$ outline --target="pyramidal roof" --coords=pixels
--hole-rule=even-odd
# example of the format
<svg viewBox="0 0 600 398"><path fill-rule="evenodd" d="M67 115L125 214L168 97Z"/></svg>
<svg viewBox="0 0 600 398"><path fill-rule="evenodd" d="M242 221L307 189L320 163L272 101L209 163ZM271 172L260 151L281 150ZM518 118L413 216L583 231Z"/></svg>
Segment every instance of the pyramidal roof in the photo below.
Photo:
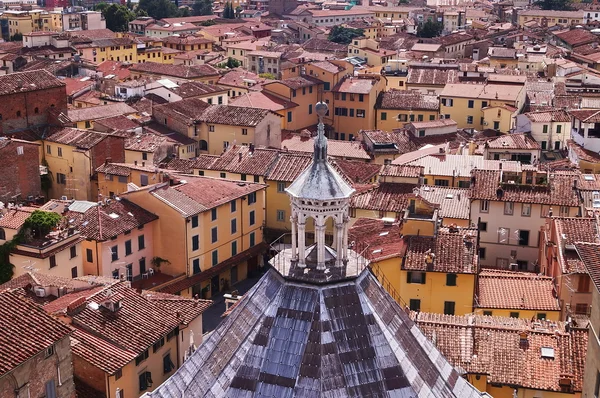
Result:
<svg viewBox="0 0 600 398"><path fill-rule="evenodd" d="M382 287L366 267L357 278L324 285L298 283L286 278L272 269L246 294L232 312L172 377L144 397L180 398L185 397L448 397L472 398L490 395L481 393L460 376Z"/></svg>
<svg viewBox="0 0 600 398"><path fill-rule="evenodd" d="M326 103L318 102L315 107L319 120L317 132L314 142L314 154L312 163L286 190L292 197L316 200L325 200L349 198L354 191L352 187L346 183L336 170L327 162L327 139L324 133L323 117L327 112L328 109Z"/></svg>

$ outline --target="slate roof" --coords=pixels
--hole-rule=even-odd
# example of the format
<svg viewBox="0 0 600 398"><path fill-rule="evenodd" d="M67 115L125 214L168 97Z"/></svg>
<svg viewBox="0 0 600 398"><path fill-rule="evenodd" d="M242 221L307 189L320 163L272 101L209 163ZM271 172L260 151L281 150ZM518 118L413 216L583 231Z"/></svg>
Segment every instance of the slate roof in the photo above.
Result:
<svg viewBox="0 0 600 398"><path fill-rule="evenodd" d="M436 237L428 236L406 236L404 239L407 247L405 256L402 265L402 269L418 271L428 271L452 273L467 273L472 274L477 273L478 267L478 253L476 249L477 229L460 228L456 230L452 230L441 226ZM429 252L433 255L433 264L430 266L425 262Z"/></svg>
<svg viewBox="0 0 600 398"><path fill-rule="evenodd" d="M478 281L477 307L482 308L510 309L519 310L552 311L560 311L560 307L554 292L553 278L532 273L486 269L479 272Z"/></svg>
<svg viewBox="0 0 600 398"><path fill-rule="evenodd" d="M581 391L583 382L584 368L587 349L587 329L578 329L568 328L564 322L539 321L533 322L529 319L510 318L475 315L454 316L421 312L409 314L425 335L455 367L459 367L470 374L486 375L488 383L498 384L512 388L561 392L560 380L565 377L572 378L574 391ZM552 348L555 358L542 358L541 347ZM527 343L521 343L520 332L527 332Z"/></svg>
<svg viewBox="0 0 600 398"><path fill-rule="evenodd" d="M4 375L34 356L59 341L68 337L71 332L69 326L49 315L39 306L15 291L5 290L0 293L0 317L4 326L2 335L0 339L0 375Z"/></svg>
<svg viewBox="0 0 600 398"><path fill-rule="evenodd" d="M144 397L180 398L182 393L188 396L233 396L256 397L268 395L281 397L322 396L374 396L383 397L416 396L429 393L433 396L471 398L478 397L482 394L460 377L459 373L447 364L434 345L425 340L418 329L399 306L386 292L368 270L363 271L357 279L320 286L288 282L272 268L242 299L230 314L173 376Z"/></svg>
<svg viewBox="0 0 600 398"><path fill-rule="evenodd" d="M40 90L43 90L65 86L65 84L48 71L39 69L25 72L18 72L0 76L0 95L6 95L21 92L28 92Z"/></svg>

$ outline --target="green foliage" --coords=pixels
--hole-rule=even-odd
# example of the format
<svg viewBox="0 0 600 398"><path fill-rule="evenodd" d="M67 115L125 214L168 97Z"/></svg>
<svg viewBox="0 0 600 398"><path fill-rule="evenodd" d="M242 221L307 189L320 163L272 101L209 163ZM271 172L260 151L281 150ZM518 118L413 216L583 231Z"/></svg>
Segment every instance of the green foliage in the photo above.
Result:
<svg viewBox="0 0 600 398"><path fill-rule="evenodd" d="M241 14L243 10L244 9L240 6L237 6L235 10L235 17L239 19L240 17L241 19Z"/></svg>
<svg viewBox="0 0 600 398"><path fill-rule="evenodd" d="M7 282L12 279L14 272L14 265L10 261L10 253L16 246L18 242L14 239L6 242L2 245L0 245L0 284Z"/></svg>
<svg viewBox="0 0 600 398"><path fill-rule="evenodd" d="M136 14L126 6L118 4L111 4L110 6L106 7L102 13L104 15L106 22L106 27L111 30L115 32L124 32L128 31L128 23L136 18Z"/></svg>
<svg viewBox="0 0 600 398"><path fill-rule="evenodd" d="M20 33L15 33L14 35L10 37L10 41L22 41L23 37L24 36Z"/></svg>
<svg viewBox="0 0 600 398"><path fill-rule="evenodd" d="M169 260L162 258L158 256L154 256L151 260L151 265L159 270L163 263L170 264L172 263Z"/></svg>
<svg viewBox="0 0 600 398"><path fill-rule="evenodd" d="M236 18L234 9L231 2L227 2L225 5L225 7L223 13L223 18L228 19L234 19Z"/></svg>
<svg viewBox="0 0 600 398"><path fill-rule="evenodd" d="M205 20L207 21L203 21L198 25L203 26L212 26L216 24L216 21L212 20Z"/></svg>
<svg viewBox="0 0 600 398"><path fill-rule="evenodd" d="M354 38L364 36L364 29L359 29L347 28L337 25L332 28L328 37L328 40L336 43L343 44L350 44Z"/></svg>
<svg viewBox="0 0 600 398"><path fill-rule="evenodd" d="M221 68L228 68L232 69L241 66L241 63L237 60L231 57L229 57L227 61L218 65L217 66Z"/></svg>
<svg viewBox="0 0 600 398"><path fill-rule="evenodd" d="M159 19L176 17L179 16L179 11L177 7L174 3L169 0L140 0L138 5L138 9L146 12L148 16L158 20Z"/></svg>
<svg viewBox="0 0 600 398"><path fill-rule="evenodd" d="M544 10L551 10L560 11L571 10L573 9L571 5L571 0L538 0L533 3L538 6Z"/></svg>
<svg viewBox="0 0 600 398"><path fill-rule="evenodd" d="M45 211L35 210L31 214L24 222L23 226L18 236L22 237L28 231L34 236L40 238L46 236L53 228L57 227L62 219L61 215L57 213Z"/></svg>
<svg viewBox="0 0 600 398"><path fill-rule="evenodd" d="M194 16L207 15L212 15L213 13L213 5L211 0L196 0L193 5L192 8L192 13Z"/></svg>
<svg viewBox="0 0 600 398"><path fill-rule="evenodd" d="M110 5L105 2L100 2L94 6L94 10L97 11L104 13L104 12L109 6Z"/></svg>
<svg viewBox="0 0 600 398"><path fill-rule="evenodd" d="M443 28L443 24L429 20L427 22L419 24L417 28L417 34L416 32L417 37L427 38L431 38L436 37L441 35Z"/></svg>
<svg viewBox="0 0 600 398"><path fill-rule="evenodd" d="M269 80L277 80L277 76L271 73L262 73L258 75L260 76L259 77Z"/></svg>
<svg viewBox="0 0 600 398"><path fill-rule="evenodd" d="M180 8L179 9L179 16L182 17L187 17L191 16L191 13L189 8L187 7L182 7Z"/></svg>

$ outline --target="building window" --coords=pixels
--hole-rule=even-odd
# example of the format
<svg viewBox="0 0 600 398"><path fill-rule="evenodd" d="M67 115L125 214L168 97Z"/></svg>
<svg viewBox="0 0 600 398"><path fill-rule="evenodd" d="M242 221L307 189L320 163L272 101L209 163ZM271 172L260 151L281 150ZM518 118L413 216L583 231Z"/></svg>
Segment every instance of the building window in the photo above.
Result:
<svg viewBox="0 0 600 398"><path fill-rule="evenodd" d="M548 133L548 125L543 125L543 133L546 134Z"/></svg>
<svg viewBox="0 0 600 398"><path fill-rule="evenodd" d="M473 116L467 116L467 124L472 125L473 123Z"/></svg>
<svg viewBox="0 0 600 398"><path fill-rule="evenodd" d="M66 184L66 175L62 173L57 173L57 183L60 184Z"/></svg>
<svg viewBox="0 0 600 398"><path fill-rule="evenodd" d="M387 120L387 113L385 112L381 112L381 120L383 121Z"/></svg>
<svg viewBox="0 0 600 398"><path fill-rule="evenodd" d="M198 258L197 258L192 261L193 266L193 274L196 274L201 272L200 266L200 262Z"/></svg>
<svg viewBox="0 0 600 398"><path fill-rule="evenodd" d="M487 222L480 222L479 225L479 231L483 232L487 232Z"/></svg>
<svg viewBox="0 0 600 398"><path fill-rule="evenodd" d="M198 227L199 223L199 219L197 215L194 215L191 220L192 228L194 228Z"/></svg>
<svg viewBox="0 0 600 398"><path fill-rule="evenodd" d="M215 126L213 125L209 125L209 132L214 132L215 130Z"/></svg>
<svg viewBox="0 0 600 398"><path fill-rule="evenodd" d="M62 148L60 147L57 148L57 153L59 157L62 157Z"/></svg>
<svg viewBox="0 0 600 398"><path fill-rule="evenodd" d="M160 350L160 348L164 346L165 342L165 340L163 336L162 338L157 341L157 342L153 344L153 353L155 353Z"/></svg>
<svg viewBox="0 0 600 398"><path fill-rule="evenodd" d="M248 195L248 204L250 205L256 203L256 192L253 192Z"/></svg>
<svg viewBox="0 0 600 398"><path fill-rule="evenodd" d="M50 145L46 145L46 150L47 154L51 154L52 153L51 148L51 146Z"/></svg>
<svg viewBox="0 0 600 398"><path fill-rule="evenodd" d="M216 243L218 240L218 229L217 227L213 227L211 230L211 243Z"/></svg>
<svg viewBox="0 0 600 398"><path fill-rule="evenodd" d="M145 239L144 235L139 235L138 238L138 250L141 250L145 248Z"/></svg>
<svg viewBox="0 0 600 398"><path fill-rule="evenodd" d="M531 204L522 203L522 216L527 216L528 218L531 214Z"/></svg>
<svg viewBox="0 0 600 398"><path fill-rule="evenodd" d="M356 109L356 117L359 118L365 118L365 110L363 109Z"/></svg>
<svg viewBox="0 0 600 398"><path fill-rule="evenodd" d="M169 373L174 369L175 369L175 364L174 366L172 359L171 361L170 352L163 357L163 368L164 374L168 374Z"/></svg>
<svg viewBox="0 0 600 398"><path fill-rule="evenodd" d="M308 107L308 114L311 115L312 113L312 104L309 104Z"/></svg>
<svg viewBox="0 0 600 398"><path fill-rule="evenodd" d="M509 316L512 318L519 318L519 312L510 312Z"/></svg>
<svg viewBox="0 0 600 398"><path fill-rule="evenodd" d="M195 251L199 250L199 237L198 235L194 235L192 238L192 250Z"/></svg>
<svg viewBox="0 0 600 398"><path fill-rule="evenodd" d="M148 156L147 157L147 153L143 152L142 153L142 160L147 160Z"/></svg>
<svg viewBox="0 0 600 398"><path fill-rule="evenodd" d="M17 111L16 113L16 117L21 117L21 111Z"/></svg>
<svg viewBox="0 0 600 398"><path fill-rule="evenodd" d="M512 202L505 202L504 205L504 214L507 215L513 215L514 211L514 203Z"/></svg>
<svg viewBox="0 0 600 398"><path fill-rule="evenodd" d="M434 181L434 185L439 186L449 186L449 181L444 179L435 179Z"/></svg>
<svg viewBox="0 0 600 398"><path fill-rule="evenodd" d="M76 246L72 246L71 248L70 246L70 259L72 259L76 257L77 255Z"/></svg>
<svg viewBox="0 0 600 398"><path fill-rule="evenodd" d="M569 215L569 207L567 206L560 206L559 211L559 216L564 217L568 217Z"/></svg>
<svg viewBox="0 0 600 398"><path fill-rule="evenodd" d="M242 135L248 135L248 130L247 128L243 128L242 131Z"/></svg>
<svg viewBox="0 0 600 398"><path fill-rule="evenodd" d="M408 271L407 274L407 283L410 284L425 284L426 282L426 273L424 272L412 271Z"/></svg>
<svg viewBox="0 0 600 398"><path fill-rule="evenodd" d="M285 211L283 210L277 210L277 221L280 222L284 222L285 220Z"/></svg>
<svg viewBox="0 0 600 398"><path fill-rule="evenodd" d="M237 241L232 241L231 250L231 255L234 256L237 254Z"/></svg>
<svg viewBox="0 0 600 398"><path fill-rule="evenodd" d="M447 315L454 315L455 313L455 302L449 301L445 301L444 304L444 314Z"/></svg>
<svg viewBox="0 0 600 398"><path fill-rule="evenodd" d="M141 354L137 356L135 360L136 364L136 366L140 364L142 362L147 359L149 355L149 351L147 350L141 353Z"/></svg>
<svg viewBox="0 0 600 398"><path fill-rule="evenodd" d="M421 299L410 299L409 302L409 307L411 311L414 311L419 312L420 310Z"/></svg>
<svg viewBox="0 0 600 398"><path fill-rule="evenodd" d="M556 128L556 133L559 134L562 132L562 125L557 125Z"/></svg>
<svg viewBox="0 0 600 398"><path fill-rule="evenodd" d="M287 113L287 122L289 122L287 123L292 122L292 113L293 112L289 111Z"/></svg>
<svg viewBox="0 0 600 398"><path fill-rule="evenodd" d="M474 108L474 100L468 100L468 108Z"/></svg>
<svg viewBox="0 0 600 398"><path fill-rule="evenodd" d="M251 212L250 210L249 217L249 225L254 225L255 223L255 213L253 209Z"/></svg>
<svg viewBox="0 0 600 398"><path fill-rule="evenodd" d="M92 249L88 249L90 248L86 249L86 261L90 263L94 262L93 261L93 253Z"/></svg>
<svg viewBox="0 0 600 398"><path fill-rule="evenodd" d="M481 259L485 259L486 255L486 249L482 247L480 247L478 251L479 258Z"/></svg>
<svg viewBox="0 0 600 398"><path fill-rule="evenodd" d="M122 376L122 369L118 369L115 373L115 380L119 380Z"/></svg>
<svg viewBox="0 0 600 398"><path fill-rule="evenodd" d="M236 219L232 219L231 222L231 234L236 234L237 232L237 224Z"/></svg>
<svg viewBox="0 0 600 398"><path fill-rule="evenodd" d="M452 273L448 273L446 276L446 285L449 286L456 286L457 284L457 274Z"/></svg>
<svg viewBox="0 0 600 398"><path fill-rule="evenodd" d="M214 250L212 253L212 266L216 266L218 263L218 250Z"/></svg>
<svg viewBox="0 0 600 398"><path fill-rule="evenodd" d="M578 287L577 292L582 293L588 293L590 290L590 277L586 274L579 274L578 279Z"/></svg>
<svg viewBox="0 0 600 398"><path fill-rule="evenodd" d="M252 247L255 245L255 232L251 232L249 235L249 246Z"/></svg>
<svg viewBox="0 0 600 398"><path fill-rule="evenodd" d="M151 377L151 372L143 371L139 376L139 390L141 391L145 391L150 387L151 387L153 383Z"/></svg>
<svg viewBox="0 0 600 398"><path fill-rule="evenodd" d="M546 313L537 313L536 316L537 319L540 320L546 320L547 316Z"/></svg>
<svg viewBox="0 0 600 398"><path fill-rule="evenodd" d="M359 102L364 102L364 94L359 94Z"/></svg>
<svg viewBox="0 0 600 398"><path fill-rule="evenodd" d="M125 243L125 256L131 255L132 253L132 245L131 240L127 240Z"/></svg>
<svg viewBox="0 0 600 398"><path fill-rule="evenodd" d="M118 246L116 245L111 247L111 261L114 262L118 260L119 259L118 254Z"/></svg>
<svg viewBox="0 0 600 398"><path fill-rule="evenodd" d="M280 193L285 193L285 190L286 186L285 182L278 182L277 185L277 192Z"/></svg>
<svg viewBox="0 0 600 398"><path fill-rule="evenodd" d="M213 208L212 210L211 208L211 221L215 221L217 218L217 208Z"/></svg>
<svg viewBox="0 0 600 398"><path fill-rule="evenodd" d="M56 388L54 379L52 379L45 383L45 398L57 398L56 392Z"/></svg>

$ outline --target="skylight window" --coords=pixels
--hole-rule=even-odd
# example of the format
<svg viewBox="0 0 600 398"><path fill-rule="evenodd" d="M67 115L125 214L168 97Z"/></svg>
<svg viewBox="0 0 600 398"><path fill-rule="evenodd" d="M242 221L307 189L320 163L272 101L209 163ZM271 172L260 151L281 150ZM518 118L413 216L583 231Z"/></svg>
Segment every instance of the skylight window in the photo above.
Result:
<svg viewBox="0 0 600 398"><path fill-rule="evenodd" d="M382 249L376 249L375 251L374 249L372 253L374 254L377 254L382 252Z"/></svg>
<svg viewBox="0 0 600 398"><path fill-rule="evenodd" d="M452 194L448 194L444 197L447 199L453 199L454 195Z"/></svg>
<svg viewBox="0 0 600 398"><path fill-rule="evenodd" d="M385 236L389 234L389 231L384 231L386 232L382 232L378 235L382 236Z"/></svg>
<svg viewBox="0 0 600 398"><path fill-rule="evenodd" d="M550 359L554 359L555 357L555 352L553 347L541 347L541 357L543 358Z"/></svg>
<svg viewBox="0 0 600 398"><path fill-rule="evenodd" d="M593 175L589 174L585 174L583 175L584 179L584 180L589 181L594 181L595 179Z"/></svg>
<svg viewBox="0 0 600 398"><path fill-rule="evenodd" d="M119 215L115 213L110 213L109 216L110 217L114 219L120 218L119 217Z"/></svg>

